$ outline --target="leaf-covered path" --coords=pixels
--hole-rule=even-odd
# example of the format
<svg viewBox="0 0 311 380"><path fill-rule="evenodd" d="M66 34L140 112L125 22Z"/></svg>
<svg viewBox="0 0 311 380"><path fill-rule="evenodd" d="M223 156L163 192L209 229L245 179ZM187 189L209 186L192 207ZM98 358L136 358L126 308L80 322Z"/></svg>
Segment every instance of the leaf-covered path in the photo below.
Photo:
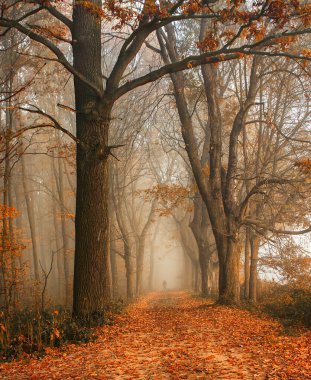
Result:
<svg viewBox="0 0 311 380"><path fill-rule="evenodd" d="M119 316L113 326L106 326L99 331L100 337L96 342L82 345L69 345L61 350L53 349L42 359L0 365L0 379L107 379L111 380L144 379L148 380L183 379L311 379L310 352L308 346L310 342L310 332L298 337L283 336L279 324L269 319L260 318L246 311L220 306L211 305L208 301L192 298L187 292L164 292L150 294L129 307L123 314Z"/></svg>

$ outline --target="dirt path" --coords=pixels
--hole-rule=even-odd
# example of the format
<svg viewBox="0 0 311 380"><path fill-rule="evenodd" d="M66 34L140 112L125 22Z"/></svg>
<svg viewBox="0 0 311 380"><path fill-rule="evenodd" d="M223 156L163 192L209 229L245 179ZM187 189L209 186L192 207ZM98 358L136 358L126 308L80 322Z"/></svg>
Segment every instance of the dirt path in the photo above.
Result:
<svg viewBox="0 0 311 380"><path fill-rule="evenodd" d="M129 307L117 320L114 326L106 326L100 330L100 337L96 342L82 345L70 345L61 351L53 350L40 361L36 360L0 365L0 379L107 379L111 380L144 379L148 380L183 379L310 379L310 358L308 348L308 341L310 334L294 338L280 335L281 329L277 323L267 319L259 318L245 311L212 305L207 301L192 298L187 292L167 292L150 294Z"/></svg>

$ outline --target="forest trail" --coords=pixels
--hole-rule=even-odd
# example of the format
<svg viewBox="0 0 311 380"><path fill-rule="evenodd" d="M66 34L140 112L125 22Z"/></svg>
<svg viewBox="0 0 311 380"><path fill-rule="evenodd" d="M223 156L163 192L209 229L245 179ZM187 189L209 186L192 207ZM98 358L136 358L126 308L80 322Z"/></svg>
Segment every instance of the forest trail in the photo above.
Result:
<svg viewBox="0 0 311 380"><path fill-rule="evenodd" d="M211 379L310 379L310 353L307 346L310 341L310 332L297 337L289 337L281 334L281 326L276 322L267 318L260 318L246 311L213 305L208 301L198 298L193 298L188 292L160 292L149 294L127 308L116 320L114 326L106 326L99 329L99 338L96 342L80 345L69 345L61 349L51 349L43 359L4 364L0 364L0 379L96 379L118 380Z"/></svg>

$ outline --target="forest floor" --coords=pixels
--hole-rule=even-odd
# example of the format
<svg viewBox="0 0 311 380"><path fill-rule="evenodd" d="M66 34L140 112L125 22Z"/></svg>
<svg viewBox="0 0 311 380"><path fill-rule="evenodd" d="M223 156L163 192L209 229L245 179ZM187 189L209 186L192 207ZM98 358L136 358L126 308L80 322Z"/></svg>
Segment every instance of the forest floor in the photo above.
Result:
<svg viewBox="0 0 311 380"><path fill-rule="evenodd" d="M310 345L311 333L306 331L298 336L287 336L283 334L281 324L267 317L260 317L244 310L214 305L210 302L193 296L186 292L161 292L149 294L128 307L122 314L117 317L114 325L102 327L98 331L99 338L95 342L79 345L68 345L59 349L50 349L47 355L39 360L31 359L10 363L0 364L0 378L13 380L18 379L100 379L115 380L142 379L146 380L183 379L287 379L311 379Z"/></svg>

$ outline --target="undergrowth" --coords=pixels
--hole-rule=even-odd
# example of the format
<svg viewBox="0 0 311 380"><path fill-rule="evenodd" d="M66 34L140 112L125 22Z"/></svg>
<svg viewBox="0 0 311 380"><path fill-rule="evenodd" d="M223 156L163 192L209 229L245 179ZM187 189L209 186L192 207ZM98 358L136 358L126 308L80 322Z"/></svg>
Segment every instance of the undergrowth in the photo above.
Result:
<svg viewBox="0 0 311 380"><path fill-rule="evenodd" d="M285 328L289 328L295 325L301 325L311 328L311 289L294 287L287 285L274 286L274 292L262 302L263 309L270 315L276 318L278 318Z"/></svg>
<svg viewBox="0 0 311 380"><path fill-rule="evenodd" d="M44 355L47 347L59 347L66 343L84 343L96 340L96 327L113 323L114 317L116 314L120 313L123 308L123 303L121 299L112 303L103 310L94 314L90 314L82 318L73 317L70 311L65 309L59 308L53 310L41 311L29 309L28 308L8 313L0 310L0 361L10 361L14 359L18 359L24 356L30 356L40 357Z"/></svg>

